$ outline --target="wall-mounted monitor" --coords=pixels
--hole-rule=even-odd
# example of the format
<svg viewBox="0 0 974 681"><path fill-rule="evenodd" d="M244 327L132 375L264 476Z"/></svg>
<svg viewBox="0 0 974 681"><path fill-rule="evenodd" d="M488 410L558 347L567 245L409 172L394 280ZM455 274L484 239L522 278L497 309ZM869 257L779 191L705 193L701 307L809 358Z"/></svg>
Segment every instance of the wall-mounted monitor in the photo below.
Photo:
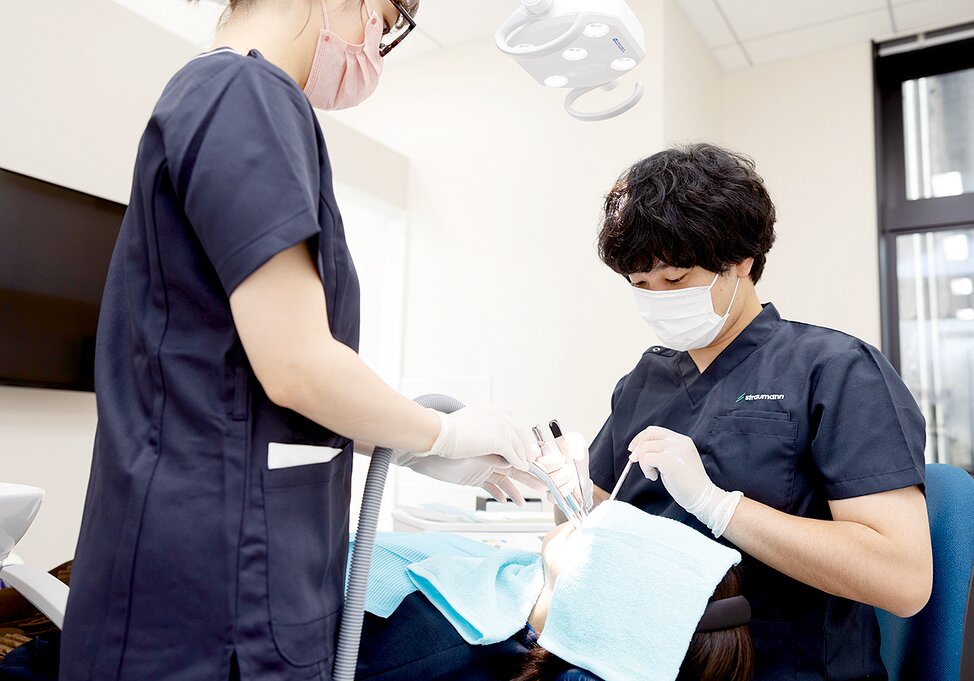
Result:
<svg viewBox="0 0 974 681"><path fill-rule="evenodd" d="M94 342L101 298L111 256L125 210L123 205L9 171L0 169L0 384L93 391Z"/></svg>

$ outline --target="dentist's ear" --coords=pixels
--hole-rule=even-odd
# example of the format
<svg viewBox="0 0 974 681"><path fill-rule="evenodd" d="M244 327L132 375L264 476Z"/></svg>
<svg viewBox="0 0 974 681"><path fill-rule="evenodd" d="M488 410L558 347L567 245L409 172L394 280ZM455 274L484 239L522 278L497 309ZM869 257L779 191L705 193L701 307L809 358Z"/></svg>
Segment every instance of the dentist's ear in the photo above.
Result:
<svg viewBox="0 0 974 681"><path fill-rule="evenodd" d="M735 266L735 273L740 279L748 278L753 267L754 261L753 257L744 260Z"/></svg>

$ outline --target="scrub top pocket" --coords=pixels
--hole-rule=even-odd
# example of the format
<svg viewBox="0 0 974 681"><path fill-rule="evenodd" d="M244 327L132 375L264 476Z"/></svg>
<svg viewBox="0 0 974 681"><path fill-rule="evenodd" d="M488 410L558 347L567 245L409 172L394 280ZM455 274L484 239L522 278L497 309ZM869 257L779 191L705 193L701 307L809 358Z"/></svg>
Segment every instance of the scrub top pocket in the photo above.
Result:
<svg viewBox="0 0 974 681"><path fill-rule="evenodd" d="M715 483L729 490L740 490L748 497L779 510L787 510L793 501L794 483L797 453L796 449L798 422L790 420L788 412L749 412L737 412L713 418L708 437L708 450L720 472L715 478ZM729 456L744 457L743 466L741 461L726 461Z"/></svg>
<svg viewBox="0 0 974 681"><path fill-rule="evenodd" d="M307 666L329 661L334 653L334 642L343 603L343 595L340 585L344 583L345 550L335 548L347 546L347 495L342 492L347 483L347 460L351 455L351 445L347 445L334 461L262 471L264 506L267 529L268 594L272 633L276 647L286 661L295 666ZM344 523L334 522L338 518L346 518Z"/></svg>

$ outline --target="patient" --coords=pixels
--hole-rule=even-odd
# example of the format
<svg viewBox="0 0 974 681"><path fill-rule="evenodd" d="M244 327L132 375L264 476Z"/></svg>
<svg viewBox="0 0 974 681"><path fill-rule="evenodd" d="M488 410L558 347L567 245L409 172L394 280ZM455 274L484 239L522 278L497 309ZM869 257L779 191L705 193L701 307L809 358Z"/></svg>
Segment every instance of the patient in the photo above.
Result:
<svg viewBox="0 0 974 681"><path fill-rule="evenodd" d="M753 656L746 603L741 600L739 575L733 566L741 555L673 521L650 516L628 505L615 502L598 508L579 530L565 523L546 536L541 556L511 549L494 550L455 539L439 554L410 565L405 571L420 592L407 595L388 618L367 613L356 679L367 681L394 681L410 679L463 679L467 681L552 681L571 668L590 671L586 677L575 671L565 678L590 678L673 681L746 681L752 676ZM428 535L394 535L392 554L402 554L405 561L416 559L410 541L429 551ZM393 580L386 568L372 574L377 591ZM642 524L632 532L619 531L620 518ZM630 560L633 551L656 556L639 563Z"/></svg>
<svg viewBox="0 0 974 681"><path fill-rule="evenodd" d="M649 679L656 681L747 681L752 676L753 656L746 603L742 604L736 563L741 555L674 521L652 516L621 502L604 502L580 528L562 524L546 536L541 555L510 549L496 549L460 536L434 533L380 535L377 540L356 680L361 681L554 681L567 671L565 681L598 676L607 681ZM57 637L20 647L0 662L0 679L57 679ZM18 626L23 617L5 623ZM596 672L582 677L578 669Z"/></svg>

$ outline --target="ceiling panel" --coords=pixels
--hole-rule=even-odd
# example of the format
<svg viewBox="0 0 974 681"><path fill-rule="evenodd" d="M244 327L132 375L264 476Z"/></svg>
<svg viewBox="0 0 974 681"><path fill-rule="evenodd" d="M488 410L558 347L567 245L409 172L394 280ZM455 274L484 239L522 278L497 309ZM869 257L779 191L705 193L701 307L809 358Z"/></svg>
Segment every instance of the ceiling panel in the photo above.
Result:
<svg viewBox="0 0 974 681"><path fill-rule="evenodd" d="M830 22L807 27L745 42L744 46L755 65L842 47L859 43L866 44L875 36L888 33L892 30L888 8L882 9Z"/></svg>
<svg viewBox="0 0 974 681"><path fill-rule="evenodd" d="M452 46L491 35L521 4L519 0L488 0L484 1L464 0L422 0L416 22L432 39L445 46Z"/></svg>
<svg viewBox="0 0 974 681"><path fill-rule="evenodd" d="M736 71L748 68L750 64L747 57L744 52L738 44L734 44L713 49L713 53L718 63L725 72L729 72Z"/></svg>
<svg viewBox="0 0 974 681"><path fill-rule="evenodd" d="M932 25L969 20L974 20L974 0L921 0L894 6L894 15L898 30L916 29Z"/></svg>
<svg viewBox="0 0 974 681"><path fill-rule="evenodd" d="M707 44L711 48L728 45L735 43L735 39L717 6L713 0L678 0L678 5L704 39Z"/></svg>
<svg viewBox="0 0 974 681"><path fill-rule="evenodd" d="M741 41L745 41L796 29L882 9L888 11L886 0L717 0Z"/></svg>

